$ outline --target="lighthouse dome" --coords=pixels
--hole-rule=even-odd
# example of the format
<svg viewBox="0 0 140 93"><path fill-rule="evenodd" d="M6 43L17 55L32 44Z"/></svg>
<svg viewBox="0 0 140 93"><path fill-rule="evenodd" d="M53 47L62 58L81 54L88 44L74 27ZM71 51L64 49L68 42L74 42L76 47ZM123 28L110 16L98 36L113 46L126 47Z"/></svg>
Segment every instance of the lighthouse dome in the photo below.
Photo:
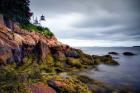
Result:
<svg viewBox="0 0 140 93"><path fill-rule="evenodd" d="M45 19L45 16L43 14L40 19L42 21L46 20Z"/></svg>

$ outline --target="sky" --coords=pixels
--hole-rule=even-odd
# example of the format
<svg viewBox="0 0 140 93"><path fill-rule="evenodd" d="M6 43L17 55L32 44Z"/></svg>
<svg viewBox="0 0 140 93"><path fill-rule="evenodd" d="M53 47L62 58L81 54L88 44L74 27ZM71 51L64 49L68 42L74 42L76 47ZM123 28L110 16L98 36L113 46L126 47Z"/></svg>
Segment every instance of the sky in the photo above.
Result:
<svg viewBox="0 0 140 93"><path fill-rule="evenodd" d="M30 6L31 10L34 14L34 18L39 18L42 14L46 17L46 21L42 22L41 21L42 26L48 27L55 35L58 39L59 40L64 43L73 46L99 46L103 47L116 46L140 46L140 0L31 0Z"/></svg>

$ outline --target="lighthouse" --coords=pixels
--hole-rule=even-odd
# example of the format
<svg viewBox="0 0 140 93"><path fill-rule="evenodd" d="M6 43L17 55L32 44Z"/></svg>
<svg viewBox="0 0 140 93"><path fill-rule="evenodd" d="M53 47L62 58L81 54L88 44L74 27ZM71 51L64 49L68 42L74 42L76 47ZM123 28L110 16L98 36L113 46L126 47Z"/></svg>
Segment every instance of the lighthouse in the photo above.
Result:
<svg viewBox="0 0 140 93"><path fill-rule="evenodd" d="M42 27L48 26L47 25L46 20L44 15L42 13L42 16L40 16L40 23Z"/></svg>
<svg viewBox="0 0 140 93"><path fill-rule="evenodd" d="M44 24L46 24L45 16L42 14L40 17L39 21L36 16L36 18L35 20L33 15L33 24L37 26L42 26L43 28Z"/></svg>
<svg viewBox="0 0 140 93"><path fill-rule="evenodd" d="M40 18L40 21L45 21L45 16L43 14Z"/></svg>

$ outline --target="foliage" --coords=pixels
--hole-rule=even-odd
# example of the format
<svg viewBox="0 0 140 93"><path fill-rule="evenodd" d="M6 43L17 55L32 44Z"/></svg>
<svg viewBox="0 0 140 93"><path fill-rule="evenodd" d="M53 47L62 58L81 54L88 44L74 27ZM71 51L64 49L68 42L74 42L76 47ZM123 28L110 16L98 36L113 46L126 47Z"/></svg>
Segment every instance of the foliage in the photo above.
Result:
<svg viewBox="0 0 140 93"><path fill-rule="evenodd" d="M40 26L36 26L36 25L29 23L25 23L27 24L20 24L20 27L27 30L32 32L32 31L41 33L42 34L49 36L53 36L53 34L49 29L45 27L45 28Z"/></svg>
<svg viewBox="0 0 140 93"><path fill-rule="evenodd" d="M0 0L0 13L4 14L6 16L11 19L20 23L28 23L31 15L29 5L30 1L28 0Z"/></svg>

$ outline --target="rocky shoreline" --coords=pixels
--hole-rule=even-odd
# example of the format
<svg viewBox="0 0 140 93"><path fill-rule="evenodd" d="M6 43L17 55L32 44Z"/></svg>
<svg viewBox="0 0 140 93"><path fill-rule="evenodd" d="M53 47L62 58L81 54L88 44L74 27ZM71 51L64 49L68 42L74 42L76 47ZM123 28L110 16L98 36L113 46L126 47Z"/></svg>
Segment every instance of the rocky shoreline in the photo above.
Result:
<svg viewBox="0 0 140 93"><path fill-rule="evenodd" d="M97 81L89 79L88 77L83 76L79 76L71 73L78 72L84 69L93 68L97 66L95 65L102 64L115 65L119 65L110 55L100 56L94 55L90 55L83 53L80 49L76 49L64 44L63 44L56 39L54 35L50 37L50 36L45 35L41 34L41 33L28 31L17 26L15 27L13 32L8 31L8 29L4 26L0 25L0 79L0 93L54 93L103 93L96 90L102 88L108 89L105 85L101 84L103 83L98 83ZM102 92L105 93L122 93L119 91L114 89L110 89L109 88L109 92ZM60 73L69 73L68 75L63 74L63 75Z"/></svg>

